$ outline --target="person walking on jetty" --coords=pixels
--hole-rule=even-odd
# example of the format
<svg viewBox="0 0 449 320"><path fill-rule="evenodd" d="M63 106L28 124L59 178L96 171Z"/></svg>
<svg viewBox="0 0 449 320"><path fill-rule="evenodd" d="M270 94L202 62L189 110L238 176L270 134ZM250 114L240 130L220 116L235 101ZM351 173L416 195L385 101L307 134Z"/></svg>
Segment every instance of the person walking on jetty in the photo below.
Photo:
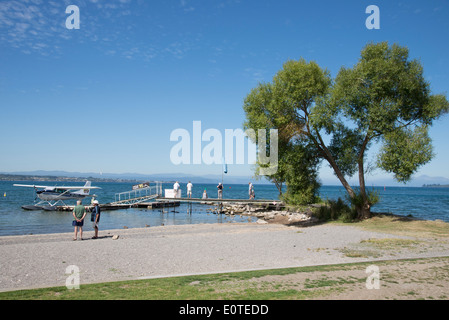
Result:
<svg viewBox="0 0 449 320"><path fill-rule="evenodd" d="M192 188L193 186L191 182L189 181L187 185L187 194L188 198L191 198L192 194Z"/></svg>
<svg viewBox="0 0 449 320"><path fill-rule="evenodd" d="M223 186L221 182L220 182L217 187L218 191L218 199L222 199L223 193Z"/></svg>
<svg viewBox="0 0 449 320"><path fill-rule="evenodd" d="M79 228L80 234L80 240L83 240L82 235L82 231L85 215L86 217L86 212L85 207L81 204L81 200L78 200L72 214L73 214L74 219L72 223L72 226L74 226L74 236L73 240L76 241L77 239L78 232L78 228Z"/></svg>
<svg viewBox="0 0 449 320"><path fill-rule="evenodd" d="M97 239L98 237L98 227L100 219L101 211L99 206L99 202L96 200L93 201L94 208L92 209L91 220L93 224L93 227L95 231L95 235L91 238L93 239Z"/></svg>

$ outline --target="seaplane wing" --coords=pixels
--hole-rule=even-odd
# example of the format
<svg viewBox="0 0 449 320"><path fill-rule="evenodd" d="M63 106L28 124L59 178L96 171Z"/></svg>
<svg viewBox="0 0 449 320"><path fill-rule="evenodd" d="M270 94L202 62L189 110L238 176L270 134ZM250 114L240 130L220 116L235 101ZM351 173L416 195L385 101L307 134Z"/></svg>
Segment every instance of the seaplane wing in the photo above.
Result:
<svg viewBox="0 0 449 320"><path fill-rule="evenodd" d="M12 186L20 187L24 187L44 189L51 190L57 189L64 190L78 190L85 189L89 190L94 189L102 189L99 187L91 186L91 182L89 181L88 180L84 186L57 186L31 185L19 184L15 184Z"/></svg>
<svg viewBox="0 0 449 320"><path fill-rule="evenodd" d="M15 184L12 185L18 187L23 187L38 188L48 188L49 186L32 185L31 185Z"/></svg>
<svg viewBox="0 0 449 320"><path fill-rule="evenodd" d="M100 187L86 186L52 186L34 185L27 185L19 184L15 184L12 186L21 187L40 188L55 189L55 188L59 189L68 190L90 189L101 189Z"/></svg>

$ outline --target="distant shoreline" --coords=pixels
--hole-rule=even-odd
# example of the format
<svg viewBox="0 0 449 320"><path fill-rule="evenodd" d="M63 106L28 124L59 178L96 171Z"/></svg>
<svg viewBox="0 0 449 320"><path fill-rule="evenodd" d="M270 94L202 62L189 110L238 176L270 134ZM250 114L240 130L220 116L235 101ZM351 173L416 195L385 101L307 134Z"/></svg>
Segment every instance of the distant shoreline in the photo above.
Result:
<svg viewBox="0 0 449 320"><path fill-rule="evenodd" d="M449 184L425 184L421 187L428 188L449 188Z"/></svg>
<svg viewBox="0 0 449 320"><path fill-rule="evenodd" d="M52 175L44 176L24 175L4 174L0 174L0 181L40 181L59 182L63 181L80 182L84 182L87 180L94 182L128 182L132 183L141 182L146 181L142 179L133 179L111 178L106 178L84 177L78 177L56 176L50 176ZM169 183L173 181L163 181Z"/></svg>

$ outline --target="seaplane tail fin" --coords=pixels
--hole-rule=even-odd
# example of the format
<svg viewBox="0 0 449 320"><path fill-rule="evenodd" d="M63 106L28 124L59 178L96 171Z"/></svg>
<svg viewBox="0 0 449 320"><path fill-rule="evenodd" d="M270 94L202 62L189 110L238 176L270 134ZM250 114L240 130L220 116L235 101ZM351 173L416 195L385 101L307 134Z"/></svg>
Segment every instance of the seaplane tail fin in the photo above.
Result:
<svg viewBox="0 0 449 320"><path fill-rule="evenodd" d="M75 192L73 192L74 194L85 195L86 195L86 196L90 194L90 189L89 187L91 187L91 181L87 181L85 185L84 186L84 187L88 187L89 188L82 188L79 190Z"/></svg>

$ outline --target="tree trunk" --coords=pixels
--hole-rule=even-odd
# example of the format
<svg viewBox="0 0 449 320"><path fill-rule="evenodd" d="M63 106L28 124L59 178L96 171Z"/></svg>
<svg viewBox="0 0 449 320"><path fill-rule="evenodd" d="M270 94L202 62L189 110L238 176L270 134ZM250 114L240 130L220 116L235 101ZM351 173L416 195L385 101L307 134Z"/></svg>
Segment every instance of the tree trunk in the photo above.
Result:
<svg viewBox="0 0 449 320"><path fill-rule="evenodd" d="M364 151L368 141L366 137L363 146L361 152L359 156L358 163L359 184L360 188L360 194L362 199L362 203L358 205L357 209L358 217L359 220L367 219L371 217L370 204L366 192L364 174Z"/></svg>
<svg viewBox="0 0 449 320"><path fill-rule="evenodd" d="M282 184L284 183L275 181L275 185L279 192L279 199L281 198L282 194Z"/></svg>
<svg viewBox="0 0 449 320"><path fill-rule="evenodd" d="M356 207L358 215L358 219L362 220L371 217L370 206L366 193L365 189L365 185L363 169L363 163L364 151L369 141L368 135L366 136L361 150L358 163L359 163L359 175L360 187L363 199L363 203L360 207ZM309 135L314 143L321 149L324 159L326 159L333 169L338 178L352 199L356 199L356 194L349 184L340 170L332 155L329 150L324 143L318 132L317 137L319 140L319 142L314 138L312 134ZM310 129L307 124L308 131L310 134Z"/></svg>
<svg viewBox="0 0 449 320"><path fill-rule="evenodd" d="M325 158L331 166L333 169L338 178L348 193L351 198L354 198L356 194L349 184L340 170L338 166L327 148L323 148L323 150L325 154Z"/></svg>
<svg viewBox="0 0 449 320"><path fill-rule="evenodd" d="M357 219L360 220L368 219L370 218L372 214L371 215L370 207L369 203L365 203L362 207L358 207L357 210Z"/></svg>
<svg viewBox="0 0 449 320"><path fill-rule="evenodd" d="M357 214L357 219L362 220L370 218L371 216L370 206L366 192L365 185L363 163L363 157L361 163L359 160L359 179L361 196L363 200L361 205L356 206ZM355 199L357 195L346 180L335 162L332 157L326 158L326 159L332 167L338 178L352 199Z"/></svg>
<svg viewBox="0 0 449 320"><path fill-rule="evenodd" d="M316 130L317 137L315 138L311 132L310 128L308 123L306 124L308 135L312 140L313 142L318 148L322 153L323 158L327 160L330 165L333 169L338 178L348 193L351 198L355 198L355 193L354 191L344 177L328 148L326 146L320 134Z"/></svg>

